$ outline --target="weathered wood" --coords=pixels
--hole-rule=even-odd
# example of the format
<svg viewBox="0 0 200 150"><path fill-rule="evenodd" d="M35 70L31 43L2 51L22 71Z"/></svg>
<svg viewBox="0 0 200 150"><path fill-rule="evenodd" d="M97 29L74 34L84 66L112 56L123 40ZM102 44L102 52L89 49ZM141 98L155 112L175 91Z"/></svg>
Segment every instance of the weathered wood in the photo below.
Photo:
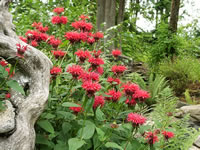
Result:
<svg viewBox="0 0 200 150"><path fill-rule="evenodd" d="M19 70L13 78L18 81L22 86L28 85L29 89L29 95L24 96L19 93L15 91L11 91L11 102L15 111L15 128L12 133L6 136L0 136L0 150L33 150L35 146L35 136L34 125L36 121L42 112L44 108L48 98L49 91L50 73L50 69L52 65L51 61L40 51L28 45L28 50L25 52L24 59L19 59L17 67ZM20 41L14 31L15 27L12 23L12 17L8 10L8 6L11 0L0 0L0 57L6 58L11 57L13 59L9 59L9 63L14 64L18 58L16 56L17 49L16 48L16 44L20 43L22 46L27 44L21 41ZM3 134L6 135L7 133Z"/></svg>

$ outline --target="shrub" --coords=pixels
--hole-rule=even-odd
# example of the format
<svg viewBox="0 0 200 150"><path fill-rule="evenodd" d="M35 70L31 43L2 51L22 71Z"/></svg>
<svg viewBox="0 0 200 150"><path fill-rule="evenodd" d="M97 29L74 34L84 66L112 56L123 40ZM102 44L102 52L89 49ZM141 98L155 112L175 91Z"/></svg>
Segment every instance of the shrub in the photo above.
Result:
<svg viewBox="0 0 200 150"><path fill-rule="evenodd" d="M188 88L189 84L199 81L200 77L200 64L199 60L194 58L189 57L185 57L181 58L179 57L174 61L176 62L170 62L166 61L160 64L159 69L161 74L166 77L167 80L169 80L170 85L174 90L177 95L180 95Z"/></svg>

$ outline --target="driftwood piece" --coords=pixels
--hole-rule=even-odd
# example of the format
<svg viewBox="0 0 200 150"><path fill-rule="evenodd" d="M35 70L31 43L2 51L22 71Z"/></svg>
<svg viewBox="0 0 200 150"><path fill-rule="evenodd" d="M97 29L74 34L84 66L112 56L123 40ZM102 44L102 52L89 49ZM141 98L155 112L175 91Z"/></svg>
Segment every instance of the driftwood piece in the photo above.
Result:
<svg viewBox="0 0 200 150"><path fill-rule="evenodd" d="M36 49L28 45L28 49L24 55L24 59L19 59L16 55L17 50L16 48L16 44L26 45L27 44L19 40L14 30L15 28L12 22L12 15L8 11L8 7L11 0L0 0L0 57L5 58L3 59L12 58L8 60L10 64L15 64L18 59L17 67L19 71L18 71L14 77L22 86L27 88L29 95L25 96L15 91L11 91L11 100L12 106L15 110L15 126L13 130L8 133L0 134L0 150L34 150L35 144L35 134L34 125L36 121L44 109L45 105L47 101L49 92L50 70L52 64L50 60L43 53Z"/></svg>

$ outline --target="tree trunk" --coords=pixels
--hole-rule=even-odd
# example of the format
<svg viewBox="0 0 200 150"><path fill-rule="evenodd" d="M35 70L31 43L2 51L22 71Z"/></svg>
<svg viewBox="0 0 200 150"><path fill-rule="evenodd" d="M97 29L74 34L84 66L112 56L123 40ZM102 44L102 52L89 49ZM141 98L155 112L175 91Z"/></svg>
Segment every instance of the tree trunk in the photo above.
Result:
<svg viewBox="0 0 200 150"><path fill-rule="evenodd" d="M171 7L171 12L169 26L169 30L173 33L171 34L176 34L177 30L178 19L179 15L180 1L181 0L172 0ZM175 60L175 56L176 58L175 53L176 55L176 50L174 46L173 45L170 49L170 52L172 56L171 57L171 61L174 62Z"/></svg>
<svg viewBox="0 0 200 150"><path fill-rule="evenodd" d="M116 10L116 0L106 0L105 11L105 15L106 29L107 29L115 25Z"/></svg>
<svg viewBox="0 0 200 150"><path fill-rule="evenodd" d="M116 0L106 0L105 11L105 23L106 21L105 30L106 30L113 26L115 26L116 16ZM109 31L107 32L108 34L107 39L106 37L104 41L107 45L107 41L113 39L115 37L115 33L113 31ZM112 42L113 43L110 43L109 47L110 51L112 49L114 49L115 45L114 47L114 42Z"/></svg>
<svg viewBox="0 0 200 150"><path fill-rule="evenodd" d="M178 19L179 14L180 0L172 0L171 6L171 10L170 21L169 26L170 30L174 33L176 33L177 29Z"/></svg>
<svg viewBox="0 0 200 150"><path fill-rule="evenodd" d="M117 24L121 24L119 23L123 22L124 18L125 4L126 3L125 0L119 0L119 9L117 19ZM122 41L120 37L119 39L119 48L121 51L122 47ZM122 26L120 26L119 31L120 33L122 30Z"/></svg>
<svg viewBox="0 0 200 150"><path fill-rule="evenodd" d="M119 0L119 8L117 20L117 24L120 24L124 19L125 3L125 0Z"/></svg>
<svg viewBox="0 0 200 150"><path fill-rule="evenodd" d="M101 27L101 25L104 21L105 23L105 0L97 0L97 27L98 31L104 31L104 28Z"/></svg>
<svg viewBox="0 0 200 150"><path fill-rule="evenodd" d="M137 20L138 14L140 10L140 1L138 0L136 0L135 5L135 15L134 26L136 30Z"/></svg>
<svg viewBox="0 0 200 150"><path fill-rule="evenodd" d="M0 57L3 57L4 59L9 58L9 63L14 64L18 59L17 68L19 68L19 72L16 72L14 78L16 80L24 87L27 85L29 86L29 94L26 96L24 96L19 93L15 91L11 91L11 106L14 113L14 128L4 133L0 134L0 150L34 150L35 144L35 134L34 125L36 121L44 109L46 103L48 98L49 90L50 72L50 68L52 65L51 61L40 51L28 45L28 50L25 52L24 59L19 59L16 56L16 44L20 43L23 46L27 45L27 44L19 40L17 36L14 31L14 26L12 23L12 17L8 11L8 7L10 0L0 0Z"/></svg>

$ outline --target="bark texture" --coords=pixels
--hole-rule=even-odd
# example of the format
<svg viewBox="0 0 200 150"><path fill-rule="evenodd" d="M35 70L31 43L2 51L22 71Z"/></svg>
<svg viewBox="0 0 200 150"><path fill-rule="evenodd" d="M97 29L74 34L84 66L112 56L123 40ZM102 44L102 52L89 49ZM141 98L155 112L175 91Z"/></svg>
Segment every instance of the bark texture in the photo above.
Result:
<svg viewBox="0 0 200 150"><path fill-rule="evenodd" d="M175 33L177 31L177 27L179 12L180 4L180 0L172 0L171 7L170 24L169 22L170 25L171 26L169 26L171 31Z"/></svg>
<svg viewBox="0 0 200 150"><path fill-rule="evenodd" d="M28 87L29 94L26 96L24 96L19 93L15 91L11 91L11 100L12 106L15 110L15 128L11 131L9 133L5 133L0 135L0 150L34 150L35 144L35 134L34 125L36 121L42 112L44 108L47 101L49 92L50 70L52 64L50 60L43 53L36 49L28 45L28 49L24 55L24 59L19 59L17 67L20 70L15 74L14 79L18 81L23 87ZM14 31L15 27L12 23L12 17L8 10L8 6L11 0L0 0L0 57L3 57L4 59L12 57L12 59L9 59L9 63L14 64L18 58L16 56L17 49L16 48L16 44L20 43L22 46L27 44L21 41L20 41Z"/></svg>
<svg viewBox="0 0 200 150"><path fill-rule="evenodd" d="M101 25L104 21L105 23L105 0L97 0L97 27L98 31L104 31L104 28L101 27Z"/></svg>
<svg viewBox="0 0 200 150"><path fill-rule="evenodd" d="M105 23L106 21L105 30L106 30L114 26L115 26L116 16L116 0L106 0L105 7ZM115 33L111 30L107 32L108 36L103 40L105 41L103 42L108 43L106 42L114 38L115 37ZM114 49L115 45L114 47L114 43L112 40L112 44L111 42L109 48L110 50Z"/></svg>
<svg viewBox="0 0 200 150"><path fill-rule="evenodd" d="M125 7L126 1L124 0L119 0L119 9L117 19L117 24L119 24L123 22L124 18ZM122 45L121 47L122 43L121 38L119 40L119 49L122 50ZM119 29L119 32L122 32L122 25Z"/></svg>
<svg viewBox="0 0 200 150"><path fill-rule="evenodd" d="M127 1L123 0L119 0L119 8L117 20L117 24L120 24L124 19L125 3Z"/></svg>

